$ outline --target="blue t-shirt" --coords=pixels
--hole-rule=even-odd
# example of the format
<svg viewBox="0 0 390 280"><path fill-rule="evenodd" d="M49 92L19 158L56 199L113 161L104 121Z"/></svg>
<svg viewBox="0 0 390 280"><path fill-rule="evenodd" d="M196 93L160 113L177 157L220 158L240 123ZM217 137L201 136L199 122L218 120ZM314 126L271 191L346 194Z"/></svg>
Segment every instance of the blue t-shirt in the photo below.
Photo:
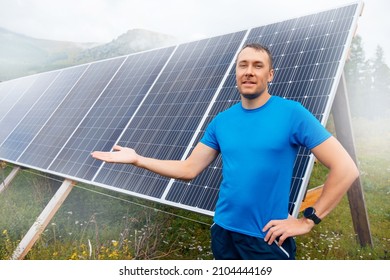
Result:
<svg viewBox="0 0 390 280"><path fill-rule="evenodd" d="M241 103L236 104L227 110L218 114L208 126L201 142L206 145L220 152L222 157L222 180L214 217L214 222L225 229L257 237L265 237L262 229L270 220L288 218L289 193L294 163L300 145L312 149L327 139L332 136L311 113L298 102L288 100L272 95L268 102L258 109L248 110L243 108Z"/></svg>

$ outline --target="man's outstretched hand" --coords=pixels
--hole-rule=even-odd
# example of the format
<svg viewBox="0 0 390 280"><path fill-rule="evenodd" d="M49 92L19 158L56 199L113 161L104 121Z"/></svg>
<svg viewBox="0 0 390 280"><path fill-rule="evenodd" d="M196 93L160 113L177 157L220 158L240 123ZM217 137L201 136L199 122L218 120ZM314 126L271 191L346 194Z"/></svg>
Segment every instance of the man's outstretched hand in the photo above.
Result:
<svg viewBox="0 0 390 280"><path fill-rule="evenodd" d="M95 151L91 153L91 156L96 159L111 163L135 164L138 160L139 156L135 151L134 149L118 146L120 145L115 145L112 152Z"/></svg>

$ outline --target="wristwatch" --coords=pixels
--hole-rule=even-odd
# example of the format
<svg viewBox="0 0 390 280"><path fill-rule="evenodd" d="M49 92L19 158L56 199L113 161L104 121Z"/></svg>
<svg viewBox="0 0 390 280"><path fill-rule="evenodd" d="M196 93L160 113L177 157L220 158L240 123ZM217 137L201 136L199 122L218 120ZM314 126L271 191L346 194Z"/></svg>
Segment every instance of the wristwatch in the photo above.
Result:
<svg viewBox="0 0 390 280"><path fill-rule="evenodd" d="M311 219L315 224L319 224L321 221L321 220L316 214L315 215L316 211L313 207L309 207L305 209L303 213L304 217L308 219Z"/></svg>

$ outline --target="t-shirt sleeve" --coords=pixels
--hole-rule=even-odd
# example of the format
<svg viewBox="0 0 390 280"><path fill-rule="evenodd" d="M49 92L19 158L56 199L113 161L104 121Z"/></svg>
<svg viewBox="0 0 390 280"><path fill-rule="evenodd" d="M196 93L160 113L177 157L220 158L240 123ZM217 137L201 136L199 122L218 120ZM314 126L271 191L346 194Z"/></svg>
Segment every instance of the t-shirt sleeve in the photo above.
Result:
<svg viewBox="0 0 390 280"><path fill-rule="evenodd" d="M309 149L312 149L331 137L332 134L323 126L315 116L304 107L300 104L298 104L296 109L294 112L292 130L292 142L297 145L303 146Z"/></svg>
<svg viewBox="0 0 390 280"><path fill-rule="evenodd" d="M217 117L211 121L207 127L205 132L200 142L218 151L219 153L220 149L216 135L216 127Z"/></svg>

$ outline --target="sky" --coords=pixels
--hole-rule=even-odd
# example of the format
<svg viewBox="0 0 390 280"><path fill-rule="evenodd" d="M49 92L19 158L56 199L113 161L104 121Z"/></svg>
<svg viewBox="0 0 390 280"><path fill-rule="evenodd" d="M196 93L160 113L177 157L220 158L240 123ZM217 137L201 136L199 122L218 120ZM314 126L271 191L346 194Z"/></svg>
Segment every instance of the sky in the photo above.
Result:
<svg viewBox="0 0 390 280"><path fill-rule="evenodd" d="M0 26L9 30L37 38L63 41L86 42L109 42L131 29L140 28L167 34L174 36L182 42L191 41L260 26L337 7L355 2L354 0L220 0L0 0ZM386 62L390 65L390 40L387 35L390 27L390 22L388 12L390 8L390 0L366 0L363 14L360 19L357 33L362 36L367 59L372 57L378 44L384 49Z"/></svg>

